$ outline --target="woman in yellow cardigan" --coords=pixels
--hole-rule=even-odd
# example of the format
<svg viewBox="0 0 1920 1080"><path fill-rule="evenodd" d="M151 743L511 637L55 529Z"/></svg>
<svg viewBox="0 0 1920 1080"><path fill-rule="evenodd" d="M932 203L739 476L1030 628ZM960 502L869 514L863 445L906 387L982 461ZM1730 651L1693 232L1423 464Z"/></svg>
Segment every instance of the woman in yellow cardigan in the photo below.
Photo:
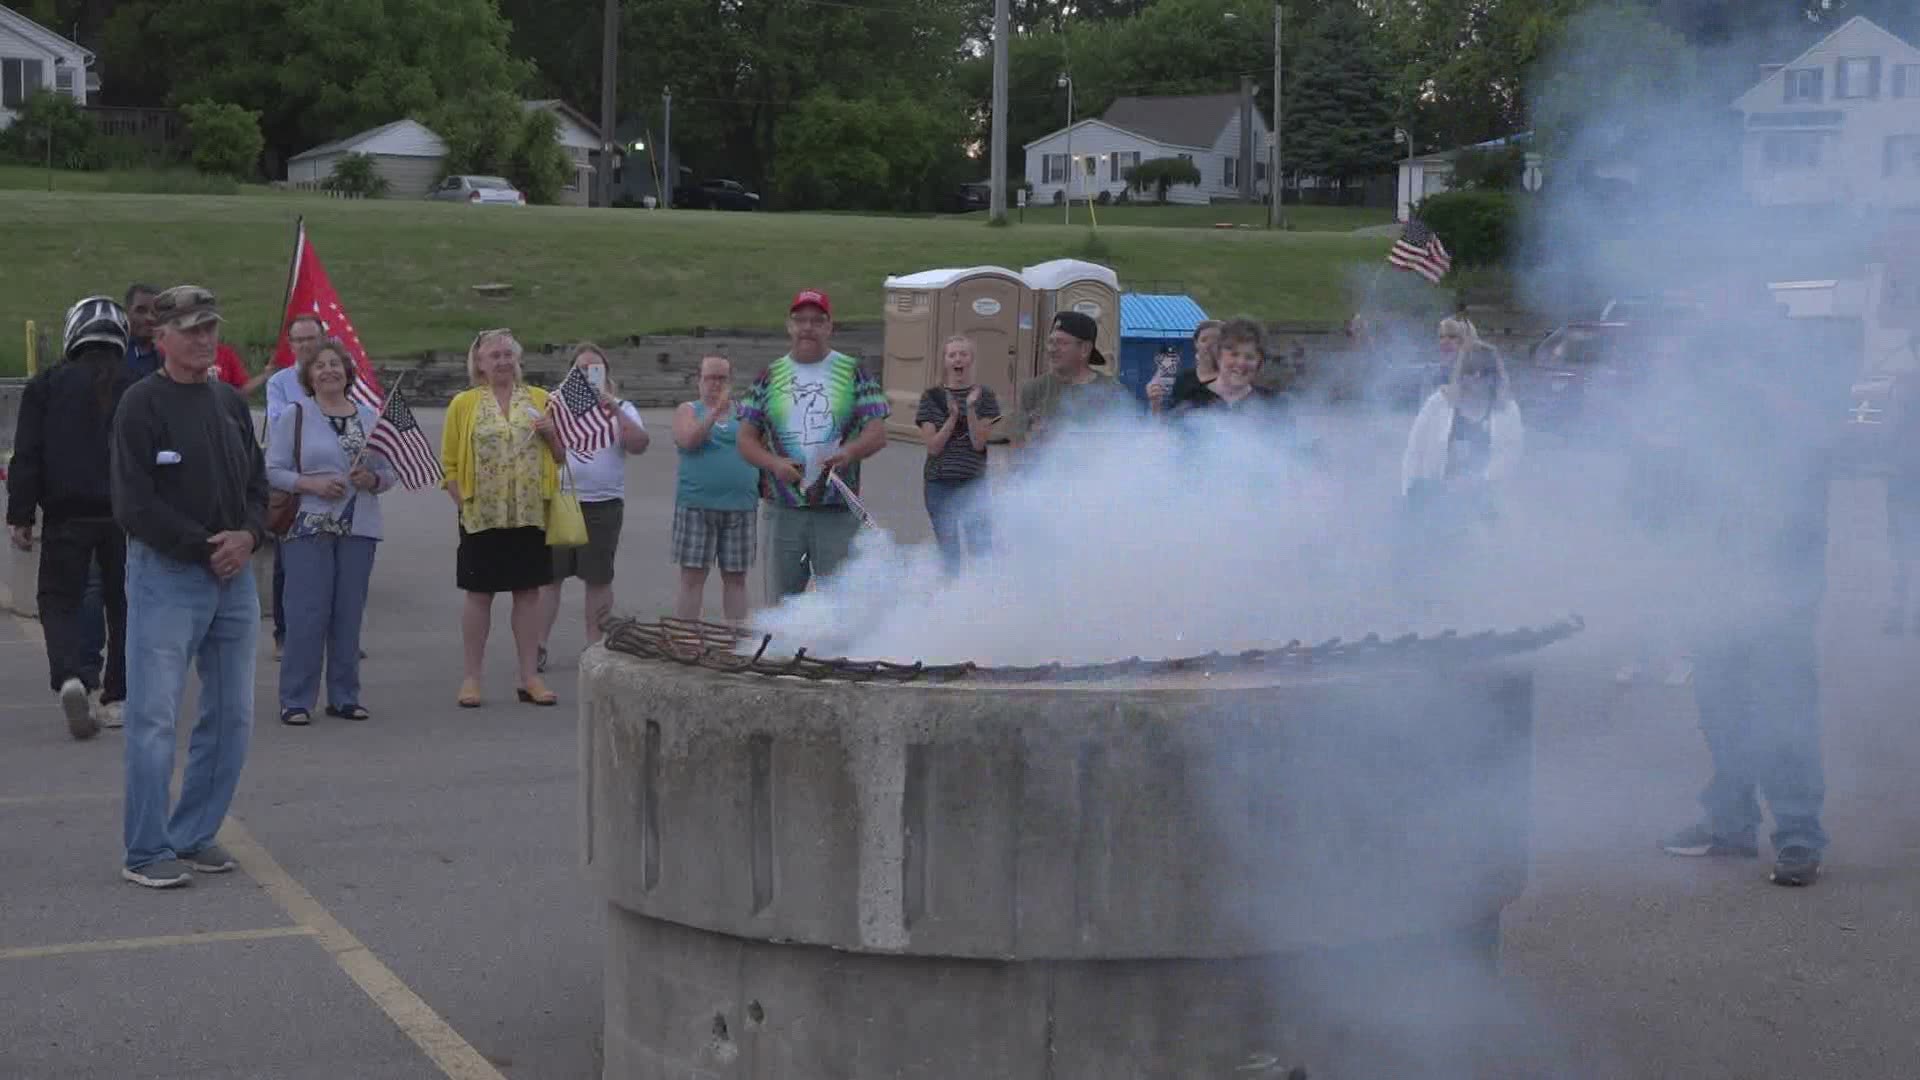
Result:
<svg viewBox="0 0 1920 1080"><path fill-rule="evenodd" d="M519 666L519 701L548 707L558 703L535 669L542 627L540 589L551 582L553 560L545 538L546 509L556 490L556 464L564 452L547 411L547 393L521 382L521 347L508 329L483 331L469 348L468 371L473 387L452 399L447 410L441 450L447 490L457 509L460 527L455 583L466 594L462 617L464 676L456 703L465 708L480 707L483 659L496 592L512 593L511 625Z"/></svg>

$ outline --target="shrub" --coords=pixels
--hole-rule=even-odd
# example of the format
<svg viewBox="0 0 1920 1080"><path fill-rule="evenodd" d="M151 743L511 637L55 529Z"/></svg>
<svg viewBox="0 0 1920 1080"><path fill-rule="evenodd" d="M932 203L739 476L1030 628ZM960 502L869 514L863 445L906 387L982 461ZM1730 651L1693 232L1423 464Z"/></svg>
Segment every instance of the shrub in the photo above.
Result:
<svg viewBox="0 0 1920 1080"><path fill-rule="evenodd" d="M1176 157L1164 157L1147 160L1126 170L1125 177L1131 186L1144 192L1150 188L1155 191L1157 202L1166 203L1170 187L1177 183L1198 186L1201 182L1201 176L1197 166L1188 159Z"/></svg>
<svg viewBox="0 0 1920 1080"><path fill-rule="evenodd" d="M42 90L31 95L17 108L14 122L0 137L0 153L22 163L44 165L48 160L48 138L51 130L54 167L71 170L98 170L106 165L100 153L100 137L95 124L71 95Z"/></svg>
<svg viewBox="0 0 1920 1080"><path fill-rule="evenodd" d="M340 158L323 184L325 189L366 197L384 197L389 191L389 181L376 171L374 156L362 153L349 153Z"/></svg>
<svg viewBox="0 0 1920 1080"><path fill-rule="evenodd" d="M1115 200L1118 205L1130 205L1133 201L1133 189L1129 187L1121 190Z"/></svg>
<svg viewBox="0 0 1920 1080"><path fill-rule="evenodd" d="M1450 189L1457 191L1488 191L1507 192L1521 190L1526 167L1526 152L1523 146L1508 146L1489 150L1470 149L1460 152L1455 158Z"/></svg>
<svg viewBox="0 0 1920 1080"><path fill-rule="evenodd" d="M186 120L192 147L191 161L197 170L205 174L243 180L258 176L258 161L265 145L259 123L260 113L233 104L202 101L182 106L180 110Z"/></svg>
<svg viewBox="0 0 1920 1080"><path fill-rule="evenodd" d="M1507 193L1487 191L1451 191L1430 196L1417 203L1412 213L1439 235L1456 266L1489 266L1501 264L1509 256L1515 233L1516 197Z"/></svg>
<svg viewBox="0 0 1920 1080"><path fill-rule="evenodd" d="M1064 205L1066 201L1066 194L1064 189L1057 189L1054 193L1052 199L1053 205L1058 206Z"/></svg>
<svg viewBox="0 0 1920 1080"><path fill-rule="evenodd" d="M1110 205L1113 201L1113 196L1111 191L1103 189L1098 194L1095 200L1097 205L1104 206Z"/></svg>

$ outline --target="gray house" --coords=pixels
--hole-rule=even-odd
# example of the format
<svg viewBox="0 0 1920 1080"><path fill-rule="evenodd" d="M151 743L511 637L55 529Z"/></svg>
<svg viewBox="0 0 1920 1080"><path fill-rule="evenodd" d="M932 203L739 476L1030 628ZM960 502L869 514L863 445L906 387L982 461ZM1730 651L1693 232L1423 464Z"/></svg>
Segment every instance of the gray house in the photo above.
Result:
<svg viewBox="0 0 1920 1080"><path fill-rule="evenodd" d="M340 159L352 152L373 156L375 171L389 182L389 198L420 198L439 180L447 147L439 136L417 121L403 119L296 154L288 163L288 184L297 189L310 190L319 188L330 175Z"/></svg>

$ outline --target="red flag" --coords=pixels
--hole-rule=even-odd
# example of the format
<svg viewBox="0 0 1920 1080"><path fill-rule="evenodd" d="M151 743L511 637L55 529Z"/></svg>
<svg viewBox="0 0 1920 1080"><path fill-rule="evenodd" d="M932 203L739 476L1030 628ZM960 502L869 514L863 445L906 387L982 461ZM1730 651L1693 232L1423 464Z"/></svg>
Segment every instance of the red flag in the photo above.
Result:
<svg viewBox="0 0 1920 1080"><path fill-rule="evenodd" d="M347 396L376 410L381 408L383 395L378 378L354 327L313 247L302 222L297 235L287 306L273 364L277 369L293 364L293 353L287 334L287 323L297 315L316 314L324 322L327 336L340 339L352 354L358 375Z"/></svg>

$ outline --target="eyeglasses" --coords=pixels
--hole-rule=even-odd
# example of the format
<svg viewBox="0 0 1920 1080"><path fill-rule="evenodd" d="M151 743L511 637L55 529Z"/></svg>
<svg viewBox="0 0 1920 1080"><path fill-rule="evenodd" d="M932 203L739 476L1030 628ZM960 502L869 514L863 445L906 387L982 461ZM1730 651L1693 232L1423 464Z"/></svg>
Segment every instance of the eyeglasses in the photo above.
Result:
<svg viewBox="0 0 1920 1080"><path fill-rule="evenodd" d="M514 333L510 328L500 327L481 331L474 336L473 345L477 346L490 337L505 335L510 336Z"/></svg>

